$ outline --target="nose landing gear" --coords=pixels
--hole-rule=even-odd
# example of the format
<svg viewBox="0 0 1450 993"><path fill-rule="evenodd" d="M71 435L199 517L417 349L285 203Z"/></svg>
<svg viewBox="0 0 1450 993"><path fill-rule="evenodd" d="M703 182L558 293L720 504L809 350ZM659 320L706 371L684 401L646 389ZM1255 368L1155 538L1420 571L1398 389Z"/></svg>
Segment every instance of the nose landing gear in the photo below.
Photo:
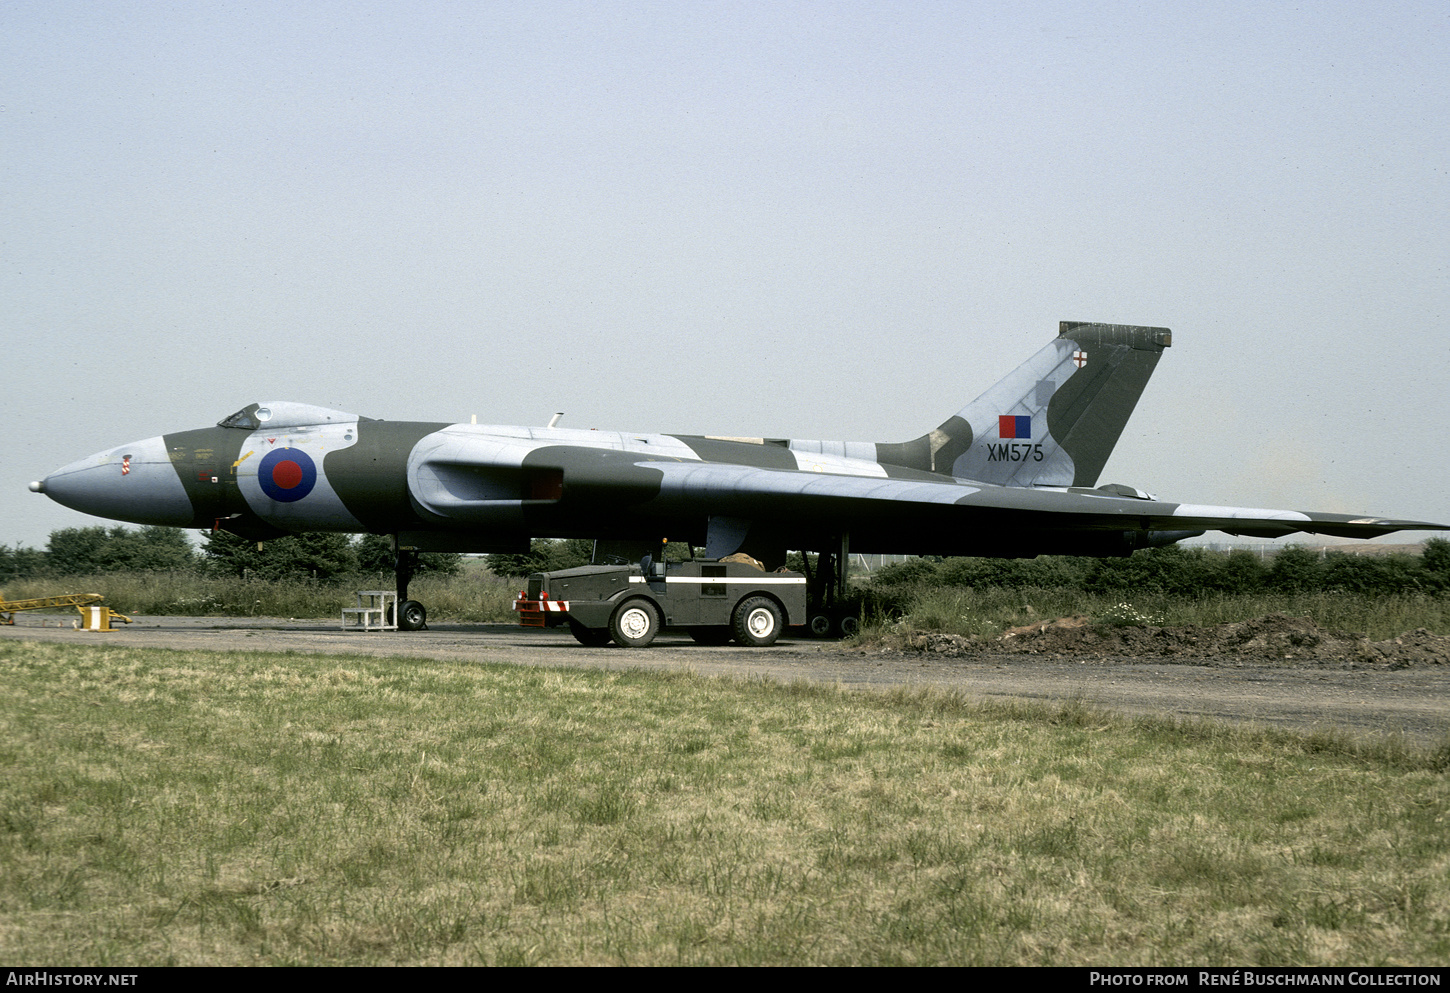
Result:
<svg viewBox="0 0 1450 993"><path fill-rule="evenodd" d="M418 554L415 550L396 548L395 555L395 577L399 603L397 610L397 626L399 631L414 631L423 629L426 625L427 610L422 603L408 599L408 585L417 568Z"/></svg>

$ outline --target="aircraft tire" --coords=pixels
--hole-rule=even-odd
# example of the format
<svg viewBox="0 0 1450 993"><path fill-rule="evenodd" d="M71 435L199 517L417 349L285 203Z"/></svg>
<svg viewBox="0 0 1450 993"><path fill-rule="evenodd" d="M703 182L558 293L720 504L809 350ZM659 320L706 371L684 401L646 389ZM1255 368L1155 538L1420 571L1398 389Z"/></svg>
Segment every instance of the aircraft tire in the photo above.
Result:
<svg viewBox="0 0 1450 993"><path fill-rule="evenodd" d="M568 623L572 636L581 644L588 647L601 647L607 645L610 641L612 636L609 628L590 628L571 618Z"/></svg>
<svg viewBox="0 0 1450 993"><path fill-rule="evenodd" d="M646 647L653 641L661 628L661 618L655 606L647 599L635 598L624 602L612 615L609 629L613 640L622 647Z"/></svg>
<svg viewBox="0 0 1450 993"><path fill-rule="evenodd" d="M691 638L697 643L703 645L721 645L727 643L732 637L731 628L727 626L713 625L711 626L693 626L688 629Z"/></svg>
<svg viewBox="0 0 1450 993"><path fill-rule="evenodd" d="M407 600L399 604L397 610L397 626L400 631L414 631L422 629L426 624L426 608L420 602L413 600Z"/></svg>
<svg viewBox="0 0 1450 993"><path fill-rule="evenodd" d="M732 627L734 638L739 644L749 647L767 647L774 644L778 638L784 625L782 613L778 604L773 600L763 596L749 598L741 603L735 611Z"/></svg>
<svg viewBox="0 0 1450 993"><path fill-rule="evenodd" d="M846 638L852 637L859 633L860 629L860 622L858 617L850 614L846 614L839 619L837 627L838 632L841 637Z"/></svg>
<svg viewBox="0 0 1450 993"><path fill-rule="evenodd" d="M826 638L832 634L834 626L830 615L823 612L817 612L810 615L807 626L811 636L818 638Z"/></svg>

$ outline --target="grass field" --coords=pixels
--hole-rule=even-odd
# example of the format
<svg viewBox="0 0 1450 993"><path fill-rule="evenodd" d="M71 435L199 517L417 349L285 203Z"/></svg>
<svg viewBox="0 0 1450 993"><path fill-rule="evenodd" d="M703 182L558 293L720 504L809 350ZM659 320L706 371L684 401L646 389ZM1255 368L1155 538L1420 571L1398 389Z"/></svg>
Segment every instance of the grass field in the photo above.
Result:
<svg viewBox="0 0 1450 993"><path fill-rule="evenodd" d="M1105 716L1083 706L984 705L942 692L869 693L671 674L567 670L293 654L195 653L0 641L0 946L11 963L86 964L1436 964L1450 959L1449 744L1424 752L1403 745Z"/></svg>

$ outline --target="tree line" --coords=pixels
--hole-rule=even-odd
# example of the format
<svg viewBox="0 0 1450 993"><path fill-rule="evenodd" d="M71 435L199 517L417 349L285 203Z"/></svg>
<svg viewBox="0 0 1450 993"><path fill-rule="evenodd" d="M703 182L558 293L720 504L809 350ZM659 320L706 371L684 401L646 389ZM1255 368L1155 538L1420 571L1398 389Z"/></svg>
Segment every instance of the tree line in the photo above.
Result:
<svg viewBox="0 0 1450 993"><path fill-rule="evenodd" d="M202 534L202 548L195 548L182 529L154 526L136 528L95 526L52 531L45 549L0 546L0 581L123 572L188 571L268 580L281 579L328 579L357 574L391 573L395 564L391 541L387 536L314 533L283 537L260 543L221 531ZM461 570L462 556L451 553L423 553L416 571L455 574Z"/></svg>
<svg viewBox="0 0 1450 993"><path fill-rule="evenodd" d="M1225 553L1197 547L1176 546L1139 551L1126 558L1042 556L1035 559L917 558L878 569L871 585L881 590L915 586L1025 588L1069 588L1098 593L1157 591L1188 597L1266 592L1439 593L1450 591L1450 541L1438 538L1427 541L1422 555L1398 554L1371 556L1286 546L1267 559L1245 549ZM199 550L180 528L97 526L53 531L45 549L0 546L0 581L120 572L185 571L259 579L329 579L358 574L392 573L392 542L385 536L311 533L257 543L225 532L204 533ZM487 555L489 570L500 576L521 576L588 563L591 541L534 539L528 553ZM450 575L461 571L462 556L451 553L420 554L419 571Z"/></svg>
<svg viewBox="0 0 1450 993"><path fill-rule="evenodd" d="M1204 548L1173 546L1138 551L1127 557L1102 559L1047 555L1035 559L941 558L912 559L878 569L872 580L878 589L907 586L1072 588L1094 593L1162 592L1187 597L1225 594L1343 592L1364 594L1450 591L1450 541L1438 538L1427 541L1422 554L1363 555L1286 546L1267 559L1247 550L1220 552Z"/></svg>
<svg viewBox="0 0 1450 993"><path fill-rule="evenodd" d="M329 579L342 576L391 572L395 565L389 537L315 532L257 542L222 531L203 533L201 548L194 546L183 529L155 526L134 528L93 526L52 531L45 549L0 545L0 581L122 572L186 571L260 579ZM484 557L490 570L497 575L514 577L588 564L594 545L591 539L533 539L528 552L491 554ZM454 553L421 553L416 572L452 575L461 571L462 556Z"/></svg>

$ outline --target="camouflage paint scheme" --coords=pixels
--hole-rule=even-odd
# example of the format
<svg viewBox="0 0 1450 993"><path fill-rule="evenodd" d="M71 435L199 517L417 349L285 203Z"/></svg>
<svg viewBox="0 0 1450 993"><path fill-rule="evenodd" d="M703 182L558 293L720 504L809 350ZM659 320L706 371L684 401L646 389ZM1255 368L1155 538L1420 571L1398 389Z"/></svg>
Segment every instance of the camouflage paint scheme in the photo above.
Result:
<svg viewBox="0 0 1450 993"><path fill-rule="evenodd" d="M156 437L110 449L64 467L31 488L81 512L141 524L224 529L258 540L306 531L365 532L395 535L401 548L465 551L519 550L533 537L579 537L655 541L666 538L706 545L711 558L743 550L773 566L788 549L838 549L847 535L851 551L1021 557L1042 554L1120 555L1210 530L1265 538L1303 532L1364 539L1400 530L1446 530L1447 525L1361 516L1164 502L1127 486L1092 488L1172 335L1164 328L1063 322L1058 337L993 388L925 435L899 444L622 433L564 428L389 422L292 402L252 404L213 427Z"/></svg>

